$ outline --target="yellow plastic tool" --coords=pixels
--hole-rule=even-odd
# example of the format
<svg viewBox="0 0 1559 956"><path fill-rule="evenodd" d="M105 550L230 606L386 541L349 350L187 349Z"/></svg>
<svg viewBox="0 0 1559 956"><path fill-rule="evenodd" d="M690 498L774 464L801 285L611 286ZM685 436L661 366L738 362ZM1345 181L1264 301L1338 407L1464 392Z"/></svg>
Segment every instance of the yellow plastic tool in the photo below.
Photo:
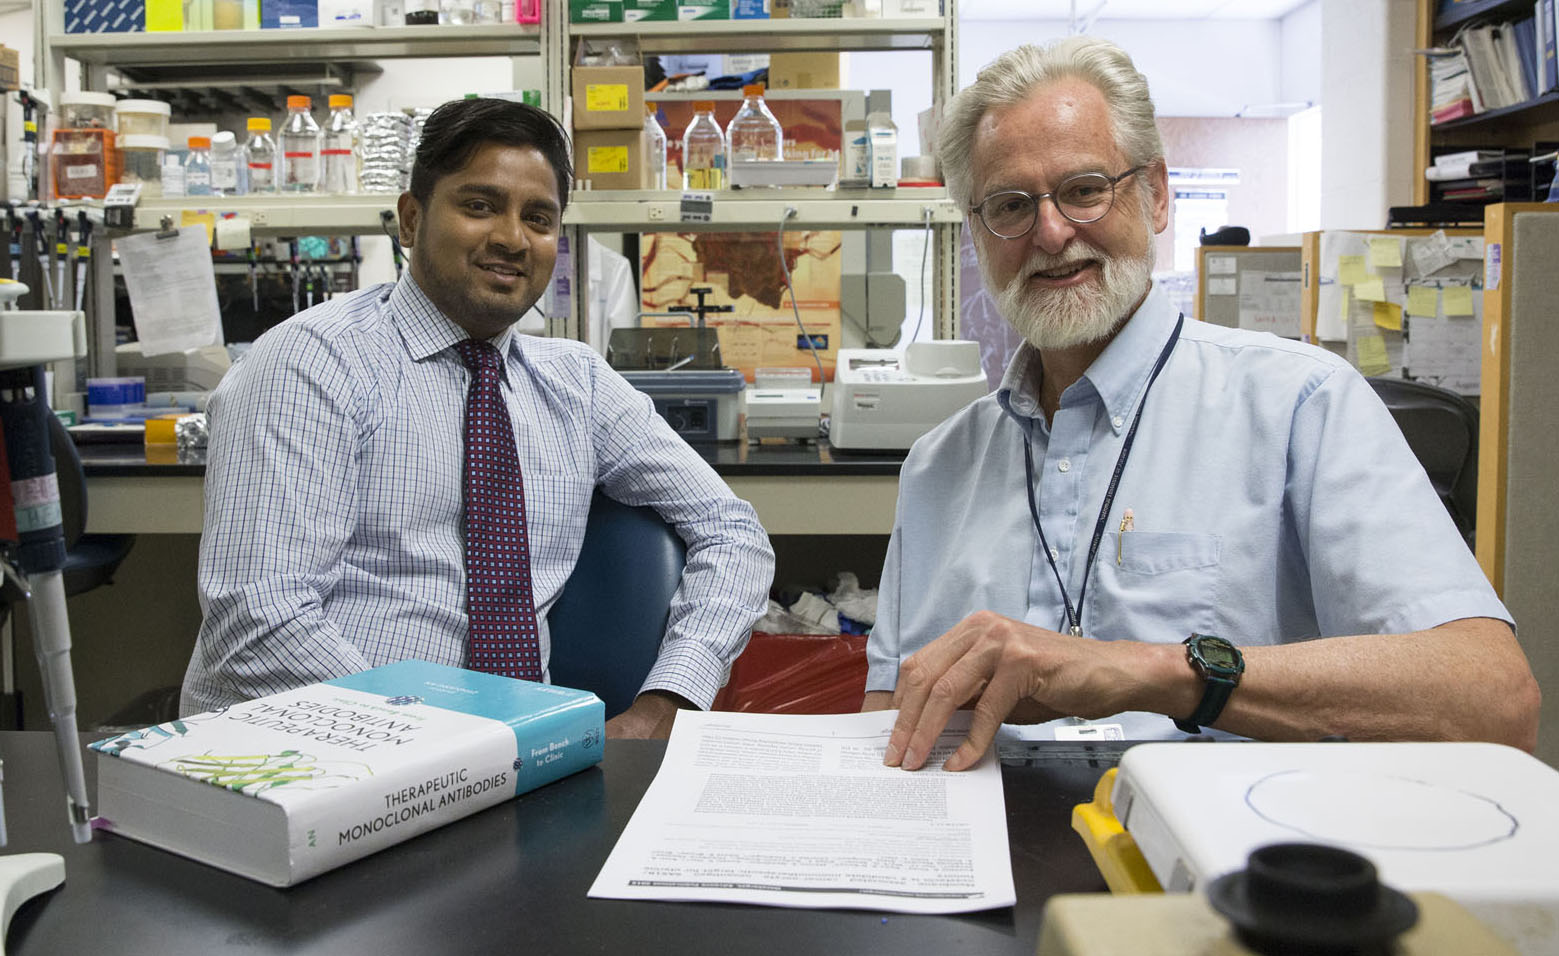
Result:
<svg viewBox="0 0 1559 956"><path fill-rule="evenodd" d="M1133 837L1122 826L1115 814L1111 797L1118 768L1110 768L1096 784L1092 801L1075 806L1072 817L1072 828L1081 836L1109 889L1115 893L1162 893L1162 886L1147 864Z"/></svg>

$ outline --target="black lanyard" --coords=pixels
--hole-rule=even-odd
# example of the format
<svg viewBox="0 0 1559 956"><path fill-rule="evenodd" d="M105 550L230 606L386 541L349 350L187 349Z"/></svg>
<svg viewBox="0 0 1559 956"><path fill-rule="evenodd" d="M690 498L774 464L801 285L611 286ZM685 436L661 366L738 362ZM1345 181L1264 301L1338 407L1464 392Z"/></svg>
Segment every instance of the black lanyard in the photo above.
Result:
<svg viewBox="0 0 1559 956"><path fill-rule="evenodd" d="M1081 618L1089 575L1097 554L1119 484L1138 429L1149 392L1170 356L1178 340L1184 320L1181 314L1172 334L1160 354L1149 376L1131 426L1126 435L1096 523L1085 566L1078 601L1075 608L1071 601L1042 528L1034 492L1034 473L1031 442L1028 436L1024 435L1027 497L1033 523L1038 534L1041 546L1058 585L1065 605L1065 623L1072 636L1082 636Z"/></svg>

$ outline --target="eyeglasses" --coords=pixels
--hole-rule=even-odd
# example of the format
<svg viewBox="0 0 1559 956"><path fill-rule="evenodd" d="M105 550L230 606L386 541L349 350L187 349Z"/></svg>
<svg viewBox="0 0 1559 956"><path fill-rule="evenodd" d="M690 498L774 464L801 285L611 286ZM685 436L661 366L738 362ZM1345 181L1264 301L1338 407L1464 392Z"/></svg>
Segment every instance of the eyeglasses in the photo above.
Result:
<svg viewBox="0 0 1559 956"><path fill-rule="evenodd" d="M1113 177L1100 173L1084 173L1064 179L1052 192L1034 195L1018 190L1003 191L991 194L970 210L992 234L1000 238L1017 239L1029 233L1037 222L1040 201L1049 198L1064 218L1078 224L1087 224L1103 219L1113 206L1117 184L1148 167L1141 164Z"/></svg>

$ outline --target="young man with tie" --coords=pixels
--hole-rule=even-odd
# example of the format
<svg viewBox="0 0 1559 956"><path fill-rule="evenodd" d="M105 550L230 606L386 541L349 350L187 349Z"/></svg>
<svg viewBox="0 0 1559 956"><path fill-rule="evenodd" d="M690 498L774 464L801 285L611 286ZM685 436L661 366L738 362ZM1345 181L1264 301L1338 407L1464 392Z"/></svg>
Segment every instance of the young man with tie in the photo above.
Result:
<svg viewBox="0 0 1559 956"><path fill-rule="evenodd" d="M632 707L607 722L612 736L664 735L677 707L708 707L766 603L774 557L756 516L656 414L648 397L634 390L583 342L523 336L511 328L542 294L552 274L572 174L567 136L552 116L531 107L492 98L445 103L426 122L408 189L398 201L400 240L410 251L410 267L397 282L371 287L305 311L262 336L213 393L199 584L204 620L186 677L181 707L185 715L409 657L544 680L550 643L545 619L577 560L594 488L630 505L652 505L687 542L686 565L657 661ZM602 634L601 653L610 655L612 635Z"/></svg>

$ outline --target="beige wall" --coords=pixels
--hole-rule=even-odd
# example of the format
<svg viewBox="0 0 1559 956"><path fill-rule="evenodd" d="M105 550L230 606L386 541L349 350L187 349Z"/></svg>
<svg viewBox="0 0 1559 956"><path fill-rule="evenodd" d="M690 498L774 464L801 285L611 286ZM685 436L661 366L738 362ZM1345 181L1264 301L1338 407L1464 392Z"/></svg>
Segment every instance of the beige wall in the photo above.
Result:
<svg viewBox="0 0 1559 956"><path fill-rule="evenodd" d="M1240 184L1230 188L1229 225L1241 225L1251 230L1253 241L1261 236L1287 232L1287 121L1283 119L1160 117L1158 123L1168 164L1172 167L1237 168L1240 172ZM1169 270L1173 261L1173 207L1169 229L1159 236L1157 251L1158 270Z"/></svg>

